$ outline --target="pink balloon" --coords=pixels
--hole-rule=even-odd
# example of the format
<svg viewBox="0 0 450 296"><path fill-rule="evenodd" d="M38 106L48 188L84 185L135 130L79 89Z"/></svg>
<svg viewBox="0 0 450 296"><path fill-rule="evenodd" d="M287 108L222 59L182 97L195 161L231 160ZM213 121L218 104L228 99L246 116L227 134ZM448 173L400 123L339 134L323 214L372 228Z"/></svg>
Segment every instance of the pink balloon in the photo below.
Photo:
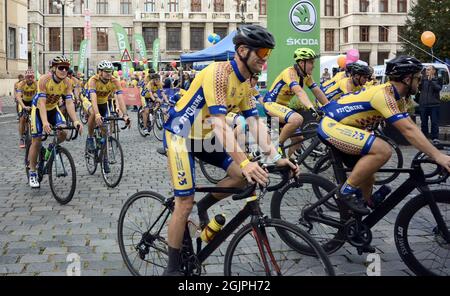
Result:
<svg viewBox="0 0 450 296"><path fill-rule="evenodd" d="M122 70L119 70L118 73L119 76L122 76L123 73Z"/></svg>
<svg viewBox="0 0 450 296"><path fill-rule="evenodd" d="M136 57L134 61L136 63L136 65L139 61Z"/></svg>
<svg viewBox="0 0 450 296"><path fill-rule="evenodd" d="M347 55L346 56L347 62L355 62L359 60L360 54L359 56L359 51L356 49L351 49L347 51Z"/></svg>

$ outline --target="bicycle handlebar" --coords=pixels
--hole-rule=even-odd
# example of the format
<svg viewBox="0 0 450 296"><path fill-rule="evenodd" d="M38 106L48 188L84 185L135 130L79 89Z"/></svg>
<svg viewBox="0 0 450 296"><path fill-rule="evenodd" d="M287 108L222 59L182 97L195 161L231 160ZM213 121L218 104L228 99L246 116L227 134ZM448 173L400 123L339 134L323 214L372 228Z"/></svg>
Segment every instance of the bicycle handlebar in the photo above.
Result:
<svg viewBox="0 0 450 296"><path fill-rule="evenodd" d="M420 166L427 163L436 165L439 168L437 173L432 176L433 177L437 175L440 175L440 177L434 180L425 180L425 183L430 184L439 184L445 181L449 176L449 172L443 167L438 164L433 160L429 158L424 158L422 159L414 159L411 166L414 168L418 168L423 171L423 170Z"/></svg>
<svg viewBox="0 0 450 296"><path fill-rule="evenodd" d="M267 186L266 189L269 192L275 191L281 188L286 185L290 178L289 179L289 174L291 170L290 166L279 167L275 165L268 165L264 164L263 167L264 168L270 173L281 173L282 179L280 183L273 186ZM232 199L235 200L241 200L251 196L252 194L256 189L257 183L247 186L241 193L233 195ZM260 188L262 189L265 187L260 185Z"/></svg>
<svg viewBox="0 0 450 296"><path fill-rule="evenodd" d="M111 116L107 117L102 117L102 119L104 122L115 121L126 121L123 118L115 116ZM125 126L121 127L120 128L120 129L124 130L129 126L125 124Z"/></svg>
<svg viewBox="0 0 450 296"><path fill-rule="evenodd" d="M44 134L41 138L42 141L44 141L50 136L56 136L56 133L59 129L59 131L64 130L75 130L75 136L72 137L71 140L75 140L78 136L78 129L76 127L72 126L67 126L69 127L52 127L53 134Z"/></svg>

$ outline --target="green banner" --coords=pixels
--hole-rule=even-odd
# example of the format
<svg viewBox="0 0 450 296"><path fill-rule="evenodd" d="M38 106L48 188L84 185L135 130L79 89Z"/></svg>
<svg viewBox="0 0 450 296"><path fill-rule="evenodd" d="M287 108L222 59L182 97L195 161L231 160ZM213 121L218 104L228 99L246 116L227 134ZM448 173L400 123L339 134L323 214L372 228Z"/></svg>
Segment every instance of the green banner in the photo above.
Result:
<svg viewBox="0 0 450 296"><path fill-rule="evenodd" d="M88 40L85 39L81 42L79 52L78 68L78 72L84 73L85 63L86 59L87 49Z"/></svg>
<svg viewBox="0 0 450 296"><path fill-rule="evenodd" d="M74 65L73 52L73 42L70 49L69 59L70 63L72 65L72 69Z"/></svg>
<svg viewBox="0 0 450 296"><path fill-rule="evenodd" d="M293 54L295 49L303 47L310 48L314 50L318 55L320 52L320 0L268 0L268 30L275 36L276 44L276 48L272 53L268 65L268 83L269 87L282 70L290 66L294 65ZM316 83L320 81L320 61L316 60L313 76Z"/></svg>
<svg viewBox="0 0 450 296"><path fill-rule="evenodd" d="M39 76L38 65L38 55L36 46L34 30L32 33L32 53L31 57L32 61L31 60L32 66L33 71L34 69L35 75L35 79L38 80L40 75Z"/></svg>
<svg viewBox="0 0 450 296"><path fill-rule="evenodd" d="M121 58L123 54L126 48L129 54L131 54L130 47L127 34L123 27L119 24L117 23L113 23L113 29L116 35L116 37L118 44L120 55ZM122 62L122 69L123 75L124 77L128 77L129 71L132 67L131 61L129 62Z"/></svg>
<svg viewBox="0 0 450 296"><path fill-rule="evenodd" d="M147 52L145 42L143 37L142 34L134 34L134 37L136 45L136 49L139 53L141 58L141 60L146 59L147 59Z"/></svg>
<svg viewBox="0 0 450 296"><path fill-rule="evenodd" d="M159 38L158 38L154 40L153 45L153 68L157 73L158 71L158 64L160 56L160 42Z"/></svg>

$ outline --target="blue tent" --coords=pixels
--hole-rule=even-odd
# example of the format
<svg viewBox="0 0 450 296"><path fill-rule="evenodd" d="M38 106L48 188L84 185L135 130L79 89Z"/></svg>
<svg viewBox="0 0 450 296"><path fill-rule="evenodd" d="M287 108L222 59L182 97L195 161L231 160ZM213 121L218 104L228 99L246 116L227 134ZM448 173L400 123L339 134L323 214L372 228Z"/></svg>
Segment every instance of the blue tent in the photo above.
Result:
<svg viewBox="0 0 450 296"><path fill-rule="evenodd" d="M184 54L180 56L181 63L192 62L210 61L214 60L219 61L224 61L233 59L235 54L233 39L237 31L234 31L227 36L218 43L210 47L197 52L188 54Z"/></svg>

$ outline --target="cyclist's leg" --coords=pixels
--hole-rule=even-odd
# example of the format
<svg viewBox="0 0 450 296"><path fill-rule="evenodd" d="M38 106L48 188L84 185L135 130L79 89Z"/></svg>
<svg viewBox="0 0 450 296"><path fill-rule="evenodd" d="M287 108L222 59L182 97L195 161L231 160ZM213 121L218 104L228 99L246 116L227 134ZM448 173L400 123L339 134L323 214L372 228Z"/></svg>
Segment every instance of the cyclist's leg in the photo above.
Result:
<svg viewBox="0 0 450 296"><path fill-rule="evenodd" d="M346 195L354 194L359 189L361 189L366 200L370 199L374 175L389 159L392 153L388 144L371 133L354 127L344 125L337 122L332 119L326 117L320 123L317 135L344 153L349 155L362 156L357 162L353 168L352 172L341 189L341 194Z"/></svg>
<svg viewBox="0 0 450 296"><path fill-rule="evenodd" d="M148 103L147 102L144 108L143 106L143 125L144 129L147 129L148 125L148 118L150 111L150 107Z"/></svg>
<svg viewBox="0 0 450 296"><path fill-rule="evenodd" d="M265 111L272 117L277 117L280 121L280 123L285 124L280 134L279 143L282 144L292 135L299 129L303 122L303 117L289 108L285 106L272 102L268 102L264 104ZM293 146L289 153L295 151L298 147Z"/></svg>
<svg viewBox="0 0 450 296"><path fill-rule="evenodd" d="M97 104L99 112L100 115L104 118L109 117L110 115L110 111L108 105L108 103L103 103L105 104ZM101 130L103 136L107 135L106 134L106 132L105 128L102 127Z"/></svg>
<svg viewBox="0 0 450 296"><path fill-rule="evenodd" d="M62 111L57 107L47 112L48 120L51 125L57 127L64 127L68 124L66 124L66 120L64 116ZM62 130L57 132L58 134L58 145L66 140L66 131Z"/></svg>
<svg viewBox="0 0 450 296"><path fill-rule="evenodd" d="M41 138L43 134L43 130L42 121L41 121L38 108L35 106L32 107L31 116L32 141L32 143L29 152L28 160L29 162L30 171L32 172L36 172L37 159L40 147L41 147Z"/></svg>
<svg viewBox="0 0 450 296"><path fill-rule="evenodd" d="M188 152L185 138L179 137L165 130L164 141L164 145L167 151L167 155L169 172L172 177L172 182L176 198L174 211L171 216L168 227L169 262L164 274L167 275L179 275L180 260L179 256L186 224L188 218L192 210L194 198L194 163L192 154Z"/></svg>
<svg viewBox="0 0 450 296"><path fill-rule="evenodd" d="M18 105L19 123L18 130L20 139L21 138L22 138L24 131L25 117L23 115L23 111L24 111L21 105L19 103Z"/></svg>
<svg viewBox="0 0 450 296"><path fill-rule="evenodd" d="M95 123L95 119L94 112L92 107L92 103L85 97L83 97L82 103L82 107L87 114L88 114L88 137L92 137L94 133Z"/></svg>

